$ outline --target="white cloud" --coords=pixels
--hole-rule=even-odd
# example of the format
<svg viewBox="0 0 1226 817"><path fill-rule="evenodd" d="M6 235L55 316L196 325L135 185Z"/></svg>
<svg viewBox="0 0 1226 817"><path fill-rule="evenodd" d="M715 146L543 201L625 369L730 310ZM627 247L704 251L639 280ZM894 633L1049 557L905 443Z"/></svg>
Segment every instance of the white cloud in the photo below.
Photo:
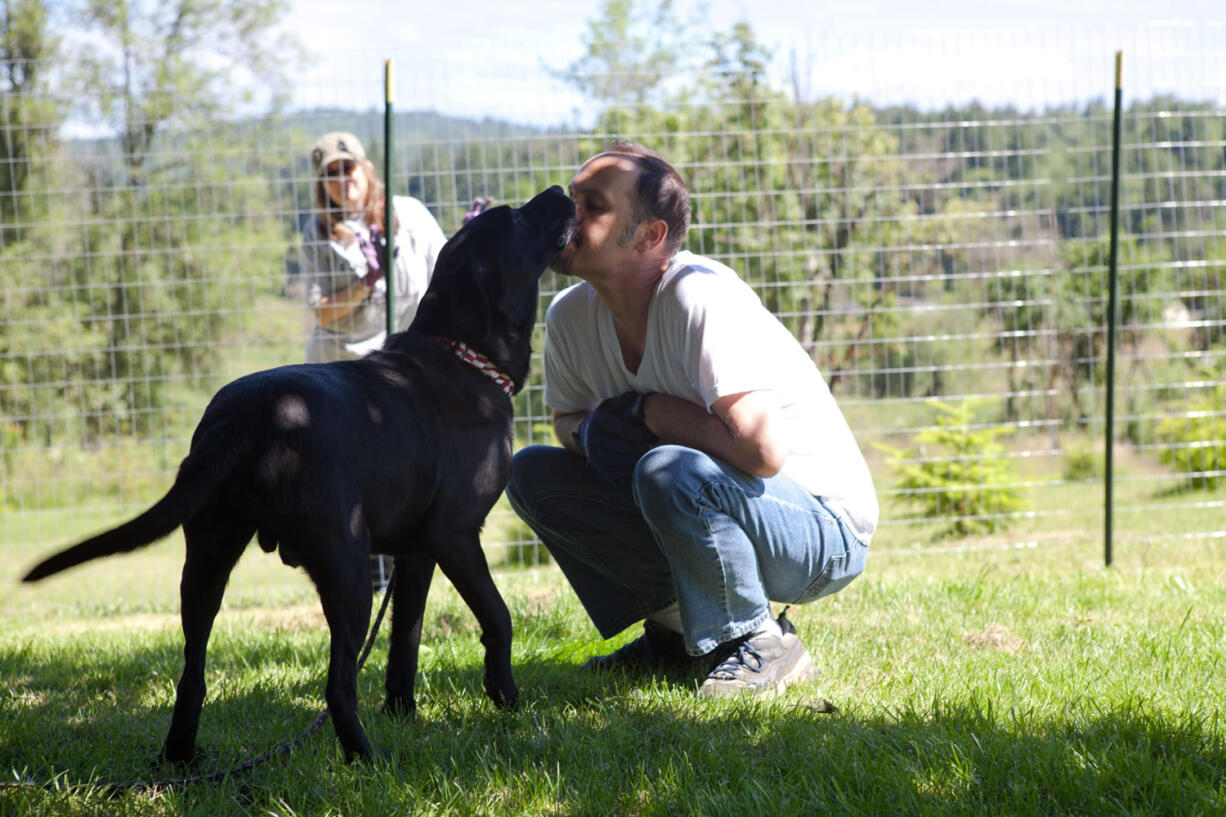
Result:
<svg viewBox="0 0 1226 817"><path fill-rule="evenodd" d="M977 99L989 105L1013 104L1025 110L1057 103L1111 97L1114 50L1124 48L1128 95L1134 99L1203 82L1199 90L1221 100L1226 83L1171 51L1168 41L1188 42L1187 27L1146 22L1166 18L1188 19L1200 32L1213 34L1212 19L1226 19L1226 8L1205 0L1162 2L1034 0L971 4L956 0L932 0L924 5L892 0L867 0L838 11L809 0L778 0L750 3L745 0L709 0L706 31L693 32L699 42L741 20L749 20L761 42L776 50L772 76L779 87L790 87L792 56L801 70L800 83L810 94L856 96L880 103L910 102L932 108ZM488 116L549 124L572 122L586 114L586 102L542 67L563 67L582 54L581 38L599 7L558 0L541 0L525 5L479 0L456 4L415 4L410 14L402 2L373 0L359 7L363 25L347 25L324 0L295 0L291 26L318 55L295 89L298 106L381 107L383 59L395 59L397 109L431 109L464 116ZM692 13L696 0L679 3L682 16ZM1226 39L1219 26L1216 43Z"/></svg>

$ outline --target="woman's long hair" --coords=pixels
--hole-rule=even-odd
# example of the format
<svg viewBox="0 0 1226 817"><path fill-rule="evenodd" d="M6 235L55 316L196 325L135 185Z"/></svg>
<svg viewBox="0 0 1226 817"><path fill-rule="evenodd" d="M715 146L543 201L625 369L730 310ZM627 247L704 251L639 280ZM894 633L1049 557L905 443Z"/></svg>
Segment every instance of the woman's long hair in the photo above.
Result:
<svg viewBox="0 0 1226 817"><path fill-rule="evenodd" d="M344 223L345 216L342 207L333 203L328 194L322 173L314 183L313 190L318 222L324 233L345 245L350 244L355 238L352 232ZM374 164L368 159L362 159L359 164L368 181L366 200L361 205L362 217L365 223L377 225L381 233L386 234L385 223L386 199L385 186L376 174ZM395 222L398 228L398 215Z"/></svg>

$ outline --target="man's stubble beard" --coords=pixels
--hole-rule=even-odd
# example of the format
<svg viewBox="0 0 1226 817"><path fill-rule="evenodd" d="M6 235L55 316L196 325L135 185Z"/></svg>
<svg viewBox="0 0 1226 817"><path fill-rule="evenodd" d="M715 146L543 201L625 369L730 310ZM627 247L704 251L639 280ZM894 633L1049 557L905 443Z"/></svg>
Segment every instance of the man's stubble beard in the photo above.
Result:
<svg viewBox="0 0 1226 817"><path fill-rule="evenodd" d="M568 276L573 275L572 269L575 256L580 248L577 238L565 247L548 267L551 270L557 273Z"/></svg>

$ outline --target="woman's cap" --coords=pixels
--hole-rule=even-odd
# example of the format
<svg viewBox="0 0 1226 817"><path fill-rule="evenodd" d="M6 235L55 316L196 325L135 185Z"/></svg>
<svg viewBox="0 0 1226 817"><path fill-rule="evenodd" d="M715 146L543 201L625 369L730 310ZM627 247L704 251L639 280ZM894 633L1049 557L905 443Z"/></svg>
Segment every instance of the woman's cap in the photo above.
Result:
<svg viewBox="0 0 1226 817"><path fill-rule="evenodd" d="M359 139L351 133L345 132L332 132L321 137L315 144L310 155L317 175L335 160L343 159L358 162L365 160L366 155Z"/></svg>

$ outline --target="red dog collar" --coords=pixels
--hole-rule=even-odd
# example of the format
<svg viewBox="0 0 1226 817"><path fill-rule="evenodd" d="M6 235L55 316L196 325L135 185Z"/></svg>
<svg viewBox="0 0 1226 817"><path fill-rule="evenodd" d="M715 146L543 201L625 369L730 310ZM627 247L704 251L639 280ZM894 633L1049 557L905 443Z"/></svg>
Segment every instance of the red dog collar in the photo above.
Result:
<svg viewBox="0 0 1226 817"><path fill-rule="evenodd" d="M439 337L440 342L454 353L457 357L477 370L500 386L508 396L513 396L515 389L515 385L511 378L502 372L487 358L463 342Z"/></svg>

